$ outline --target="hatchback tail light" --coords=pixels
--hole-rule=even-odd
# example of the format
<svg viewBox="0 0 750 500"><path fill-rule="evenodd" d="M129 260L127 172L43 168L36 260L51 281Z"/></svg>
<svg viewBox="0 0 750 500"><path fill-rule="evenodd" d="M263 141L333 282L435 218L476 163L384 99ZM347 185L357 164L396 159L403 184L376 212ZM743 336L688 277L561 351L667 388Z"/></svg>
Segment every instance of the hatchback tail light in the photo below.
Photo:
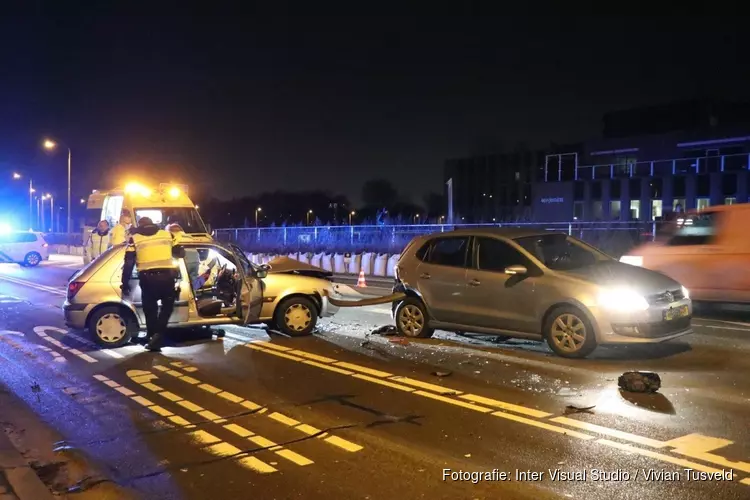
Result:
<svg viewBox="0 0 750 500"><path fill-rule="evenodd" d="M70 300L74 298L75 296L80 290L84 284L84 282L77 281L69 282L67 294L67 299Z"/></svg>
<svg viewBox="0 0 750 500"><path fill-rule="evenodd" d="M46 248L49 247L48 243L44 243L43 242L42 247Z"/></svg>

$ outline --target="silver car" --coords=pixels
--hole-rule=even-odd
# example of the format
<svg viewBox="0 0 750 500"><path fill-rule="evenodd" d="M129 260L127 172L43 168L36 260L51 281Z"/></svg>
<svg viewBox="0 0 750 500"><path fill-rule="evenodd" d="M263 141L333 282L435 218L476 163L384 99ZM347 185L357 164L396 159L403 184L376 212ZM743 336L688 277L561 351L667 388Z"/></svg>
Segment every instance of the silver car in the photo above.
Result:
<svg viewBox="0 0 750 500"><path fill-rule="evenodd" d="M676 281L660 273L621 263L578 239L562 233L513 229L493 228L462 230L417 237L406 248L396 266L396 285L393 291L407 293L407 298L393 305L397 329L403 335L414 337L430 337L435 329L544 340L557 355L578 359L587 356L600 344L650 343L661 342L691 333L692 304L687 290Z"/></svg>
<svg viewBox="0 0 750 500"><path fill-rule="evenodd" d="M318 318L332 316L339 309L328 302L328 297L337 295L330 280L305 268L300 272L292 266L280 264L278 272L270 266L255 266L238 247L210 242L191 242L182 244L187 258L177 260L179 275L177 287L179 295L169 323L170 327L204 327L233 324L240 325L263 323L290 336L309 335L315 327ZM66 325L76 329L88 329L98 343L109 348L123 345L146 327L136 269L132 272L130 297L122 298L120 288L124 260L125 244L110 249L70 278L63 308ZM185 261L201 264L188 266ZM192 252L195 259L187 257Z"/></svg>

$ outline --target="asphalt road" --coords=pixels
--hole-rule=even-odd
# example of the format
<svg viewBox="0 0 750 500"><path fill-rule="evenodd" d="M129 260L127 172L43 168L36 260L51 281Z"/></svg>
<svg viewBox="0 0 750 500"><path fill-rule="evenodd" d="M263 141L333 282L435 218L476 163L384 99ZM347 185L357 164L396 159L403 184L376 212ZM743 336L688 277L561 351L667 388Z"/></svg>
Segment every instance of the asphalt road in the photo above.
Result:
<svg viewBox="0 0 750 500"><path fill-rule="evenodd" d="M387 306L342 310L336 317L322 322L315 336L297 339L281 337L259 328L228 328L225 340L191 338L153 355L134 345L113 350L99 350L85 332L66 331L60 309L66 280L79 265L63 258L34 269L0 265L0 379L72 444L97 459L117 482L138 490L145 498L478 498L606 498L717 499L750 497L750 380L750 313L720 311L694 319L695 335L656 346L599 348L590 359L572 361L554 357L545 346L527 341L494 342L486 338L467 338L443 331L430 340L403 342L371 333L375 328L392 323ZM617 391L617 376L629 369L652 370L662 375L662 390L654 396L635 396ZM451 479L450 473L488 473L478 481ZM696 475L732 470L731 478L709 480Z"/></svg>

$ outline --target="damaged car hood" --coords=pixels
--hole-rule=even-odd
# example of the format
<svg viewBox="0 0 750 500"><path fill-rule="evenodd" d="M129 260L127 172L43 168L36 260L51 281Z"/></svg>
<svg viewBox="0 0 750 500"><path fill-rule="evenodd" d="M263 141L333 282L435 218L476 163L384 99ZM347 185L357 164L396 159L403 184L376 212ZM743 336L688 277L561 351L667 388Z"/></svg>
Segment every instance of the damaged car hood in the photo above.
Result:
<svg viewBox="0 0 750 500"><path fill-rule="evenodd" d="M313 265L304 263L284 256L280 256L268 262L268 264L271 268L268 272L271 274L296 274L313 277L329 279L333 276L332 272Z"/></svg>

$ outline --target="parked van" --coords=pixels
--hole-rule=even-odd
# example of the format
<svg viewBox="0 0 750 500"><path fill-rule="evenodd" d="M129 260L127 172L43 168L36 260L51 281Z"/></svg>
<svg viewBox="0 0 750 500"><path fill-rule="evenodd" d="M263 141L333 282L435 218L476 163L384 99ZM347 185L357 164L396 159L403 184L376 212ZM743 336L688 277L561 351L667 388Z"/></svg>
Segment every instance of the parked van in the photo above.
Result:
<svg viewBox="0 0 750 500"><path fill-rule="evenodd" d="M700 211L690 211L675 220L673 229L668 232L662 241L657 241L637 247L621 258L621 262L661 272L680 282L689 290L692 299L698 301L737 303L750 303L750 203L710 207Z"/></svg>
<svg viewBox="0 0 750 500"><path fill-rule="evenodd" d="M48 244L41 233L35 232L12 231L10 232L0 233L0 263L17 263L25 267L34 267L39 265L43 261L49 259L49 251Z"/></svg>

